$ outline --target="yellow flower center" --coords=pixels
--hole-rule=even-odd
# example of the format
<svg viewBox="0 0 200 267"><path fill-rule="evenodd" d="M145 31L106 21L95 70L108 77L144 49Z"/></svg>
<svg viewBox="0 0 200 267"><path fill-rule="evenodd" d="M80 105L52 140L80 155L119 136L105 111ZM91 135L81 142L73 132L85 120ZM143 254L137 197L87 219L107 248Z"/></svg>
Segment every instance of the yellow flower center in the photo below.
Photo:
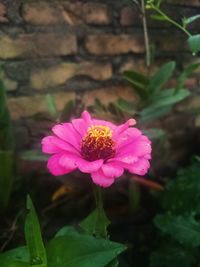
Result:
<svg viewBox="0 0 200 267"><path fill-rule="evenodd" d="M81 146L81 150L82 156L86 159L90 161L93 161L99 159L107 159L113 157L115 153L115 144L113 140L112 139L112 131L109 127L101 125L96 125L88 128L87 132L83 138L82 141Z"/></svg>

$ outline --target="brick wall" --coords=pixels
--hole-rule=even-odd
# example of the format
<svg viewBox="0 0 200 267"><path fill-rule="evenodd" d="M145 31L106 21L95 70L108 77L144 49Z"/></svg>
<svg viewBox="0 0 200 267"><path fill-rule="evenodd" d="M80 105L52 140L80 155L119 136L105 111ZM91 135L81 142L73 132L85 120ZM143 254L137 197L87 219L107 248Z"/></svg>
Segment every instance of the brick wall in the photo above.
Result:
<svg viewBox="0 0 200 267"><path fill-rule="evenodd" d="M82 99L85 106L93 104L95 96L108 102L122 96L128 99L135 98L131 89L121 78L121 73L127 69L133 69L148 73L144 60L144 54L145 50L141 17L136 7L128 0L103 0L99 1L91 0L78 1L54 0L43 1L37 0L30 1L12 0L0 0L0 60L3 64L2 77L8 91L9 98L8 102L12 118L19 121L18 136L23 132L24 138L22 142L26 143L25 127L28 135L37 124L32 121L31 116L47 112L47 107L44 96L50 92L54 97L58 110L62 109L68 100L75 99ZM186 43L186 36L176 29L167 24L148 20L150 40L156 46L156 53L154 69L162 62L172 59L177 61L180 69L187 63L190 56ZM200 13L200 0L195 0L168 0L166 6L169 13L178 20L182 17L194 15ZM199 80L198 71L196 75L187 82L192 89L198 86ZM200 29L200 19L190 26L195 33Z"/></svg>

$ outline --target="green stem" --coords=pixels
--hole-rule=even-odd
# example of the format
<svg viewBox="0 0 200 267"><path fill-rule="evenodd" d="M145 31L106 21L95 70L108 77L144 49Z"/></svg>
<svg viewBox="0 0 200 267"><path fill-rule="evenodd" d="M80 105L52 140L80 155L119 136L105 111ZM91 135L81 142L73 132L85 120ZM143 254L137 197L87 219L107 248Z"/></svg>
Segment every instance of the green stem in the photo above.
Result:
<svg viewBox="0 0 200 267"><path fill-rule="evenodd" d="M146 14L145 9L145 5L144 0L141 0L142 17L143 24L144 38L145 42L146 54L146 63L147 67L149 67L151 63L150 47L149 42L149 38L147 25Z"/></svg>
<svg viewBox="0 0 200 267"><path fill-rule="evenodd" d="M187 30L179 24L174 20L172 19L158 8L154 5L152 4L151 3L151 8L164 17L166 21L170 22L172 24L187 34L188 38L189 37L193 35Z"/></svg>
<svg viewBox="0 0 200 267"><path fill-rule="evenodd" d="M101 212L103 209L103 205L102 192L100 187L95 185L93 187L95 199L96 207L99 212Z"/></svg>

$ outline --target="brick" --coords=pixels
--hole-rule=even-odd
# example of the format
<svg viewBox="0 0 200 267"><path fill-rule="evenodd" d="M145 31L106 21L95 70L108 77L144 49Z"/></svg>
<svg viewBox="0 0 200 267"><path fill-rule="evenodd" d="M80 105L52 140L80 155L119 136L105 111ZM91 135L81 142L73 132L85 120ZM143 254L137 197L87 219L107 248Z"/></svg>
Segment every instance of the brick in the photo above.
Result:
<svg viewBox="0 0 200 267"><path fill-rule="evenodd" d="M122 98L129 101L136 101L138 98L136 94L133 91L132 87L127 85L116 85L118 86L113 86L101 88L94 90L90 91L86 91L83 96L83 102L86 106L87 107L93 105L96 98L101 100L102 102L103 100L103 104L107 105L112 102L116 101L118 98Z"/></svg>
<svg viewBox="0 0 200 267"><path fill-rule="evenodd" d="M141 18L140 13L139 13L137 8L129 6L124 6L126 7L123 7L120 13L120 24L123 26L128 26L142 24L138 21L141 20Z"/></svg>
<svg viewBox="0 0 200 267"><path fill-rule="evenodd" d="M33 96L9 98L8 101L8 106L11 113L11 115L12 119L16 120L24 117L28 117L33 116L40 113L48 113L48 109L45 97L45 95L35 95ZM60 111L62 110L67 102L75 99L75 93L71 92L58 92L60 93L51 94L54 98L57 109Z"/></svg>
<svg viewBox="0 0 200 267"><path fill-rule="evenodd" d="M2 3L0 3L0 22L4 23L7 22L8 22L7 13L7 7Z"/></svg>
<svg viewBox="0 0 200 267"><path fill-rule="evenodd" d="M199 95L195 95L195 96L190 97L185 100L179 104L177 105L176 110L181 111L179 112L186 111L190 111L199 110L200 104L200 97Z"/></svg>
<svg viewBox="0 0 200 267"><path fill-rule="evenodd" d="M82 63L63 63L58 65L43 69L40 69L32 70L30 79L31 87L35 89L42 89L50 87L52 87L64 84L66 81L75 76L80 75L86 76L91 78L95 80L106 80L112 77L112 68L111 64L107 63L106 63L80 62Z"/></svg>
<svg viewBox="0 0 200 267"><path fill-rule="evenodd" d="M56 3L43 1L43 2L34 3L32 2L24 4L22 10L22 15L25 21L30 24L37 26L44 25L52 25L66 23L72 25L78 25L86 23L89 24L101 24L105 25L110 23L110 19L107 5L100 3L95 3L89 2L85 3L79 2L74 3L61 1Z"/></svg>
<svg viewBox="0 0 200 267"><path fill-rule="evenodd" d="M66 81L72 77L76 71L77 67L76 64L69 64L65 63L57 66L52 67L43 69L37 69L32 71L30 78L30 83L32 88L37 89L42 89L55 86L64 84Z"/></svg>
<svg viewBox="0 0 200 267"><path fill-rule="evenodd" d="M7 91L15 91L17 89L18 83L14 80L11 79L6 76L8 75L6 75L4 70L3 69L0 73L0 81L1 79Z"/></svg>
<svg viewBox="0 0 200 267"><path fill-rule="evenodd" d="M184 52L189 50L187 43L187 38L185 35L181 34L179 34L176 32L167 33L167 34L157 31L157 34L153 36L152 34L151 38L152 36L152 42L154 42L158 51L169 52Z"/></svg>
<svg viewBox="0 0 200 267"><path fill-rule="evenodd" d="M102 81L110 79L112 76L112 65L109 63L103 63L87 62L83 62L79 64L79 69L78 67L77 74L80 75L84 75L89 77L95 80L99 80Z"/></svg>
<svg viewBox="0 0 200 267"><path fill-rule="evenodd" d="M123 73L125 71L130 70L145 74L146 75L148 75L154 73L158 68L158 66L154 65L149 68L146 65L145 59L144 61L143 59L137 60L136 59L132 60L131 59L126 61L120 66L119 73Z"/></svg>
<svg viewBox="0 0 200 267"><path fill-rule="evenodd" d="M22 15L25 21L30 24L37 26L42 25L53 25L55 24L64 22L64 19L59 4L56 5L52 3L44 2L37 2L39 3L34 2L30 2L28 3L24 3L23 7L22 8Z"/></svg>
<svg viewBox="0 0 200 267"><path fill-rule="evenodd" d="M133 34L132 35L128 34L115 35L109 34L100 34L98 35L90 35L86 37L85 43L85 47L87 51L91 54L100 55L111 55L126 54L131 52L138 53L143 53L145 50L143 37L139 35Z"/></svg>
<svg viewBox="0 0 200 267"><path fill-rule="evenodd" d="M77 49L76 37L72 34L68 34L44 33L37 33L33 34L20 34L16 37L12 37L4 34L0 36L0 59L24 58L42 57L55 56L63 56L72 54L76 53Z"/></svg>

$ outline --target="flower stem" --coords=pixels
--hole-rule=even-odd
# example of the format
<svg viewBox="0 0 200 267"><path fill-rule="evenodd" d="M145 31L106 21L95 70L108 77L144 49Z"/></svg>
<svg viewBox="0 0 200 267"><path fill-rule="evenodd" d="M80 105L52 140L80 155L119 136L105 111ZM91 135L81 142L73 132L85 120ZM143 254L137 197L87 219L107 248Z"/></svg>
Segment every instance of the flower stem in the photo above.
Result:
<svg viewBox="0 0 200 267"><path fill-rule="evenodd" d="M172 24L184 32L185 32L188 37L192 36L190 32L174 20L171 18L157 7L155 5L151 4L151 8L154 10L164 18L164 19Z"/></svg>
<svg viewBox="0 0 200 267"><path fill-rule="evenodd" d="M94 194L95 198L96 206L96 214L95 231L96 235L98 235L104 238L108 238L107 229L107 228L110 223L109 219L108 219L104 210L103 205L102 191L100 187L95 185L93 185Z"/></svg>
<svg viewBox="0 0 200 267"><path fill-rule="evenodd" d="M103 210L103 205L102 192L100 187L95 185L93 186L95 201L97 210L100 212Z"/></svg>

